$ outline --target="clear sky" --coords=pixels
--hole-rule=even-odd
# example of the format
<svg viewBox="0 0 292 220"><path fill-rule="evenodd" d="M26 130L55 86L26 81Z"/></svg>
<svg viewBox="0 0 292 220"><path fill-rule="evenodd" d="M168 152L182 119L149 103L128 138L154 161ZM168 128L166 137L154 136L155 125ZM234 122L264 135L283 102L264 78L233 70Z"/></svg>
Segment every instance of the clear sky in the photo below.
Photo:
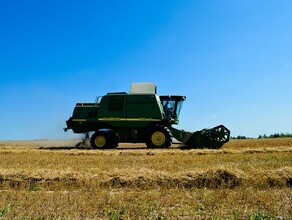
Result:
<svg viewBox="0 0 292 220"><path fill-rule="evenodd" d="M29 0L25 1L7 0L0 0L0 140L59 138L70 138L75 136L71 131L64 133L65 122L71 115L76 102L93 102L97 96L110 92L129 91L131 82L156 82L159 94L187 95L187 99L183 106L179 128L194 131L223 124L229 128L232 136L243 135L250 137L279 132L292 132L292 0L223 0L127 0L49 1Z"/></svg>

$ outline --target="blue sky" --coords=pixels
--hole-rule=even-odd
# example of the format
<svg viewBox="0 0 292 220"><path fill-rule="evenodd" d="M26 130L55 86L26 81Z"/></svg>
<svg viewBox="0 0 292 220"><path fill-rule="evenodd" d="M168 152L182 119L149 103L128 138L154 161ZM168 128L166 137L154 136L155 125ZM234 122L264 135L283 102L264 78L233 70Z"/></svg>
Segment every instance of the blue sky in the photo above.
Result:
<svg viewBox="0 0 292 220"><path fill-rule="evenodd" d="M0 124L0 140L59 138L70 138L75 136L71 131L64 133L65 122L71 115L76 102L93 102L97 96L110 92L128 91L132 82L156 82L159 94L187 95L187 99L182 109L179 128L192 131L223 124L231 130L232 136L243 135L251 137L279 132L292 132L292 104L291 100L292 88L292 2L288 0L273 1L265 0L213 0L186 0L96 1L32 1L0 0Z"/></svg>

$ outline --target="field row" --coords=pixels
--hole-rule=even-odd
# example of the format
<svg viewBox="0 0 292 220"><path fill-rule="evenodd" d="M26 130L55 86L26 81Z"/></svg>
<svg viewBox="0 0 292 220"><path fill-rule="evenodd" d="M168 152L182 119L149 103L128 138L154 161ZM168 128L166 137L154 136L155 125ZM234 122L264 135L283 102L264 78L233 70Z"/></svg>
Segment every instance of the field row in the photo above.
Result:
<svg viewBox="0 0 292 220"><path fill-rule="evenodd" d="M225 188L248 187L261 189L273 187L292 187L292 167L285 167L277 170L262 171L251 174L246 174L240 170L220 168L197 172L189 171L185 171L178 173L173 173L151 170L118 170L108 173L102 172L97 174L91 173L58 172L51 170L46 170L30 172L24 170L18 171L0 170L0 189L31 190L77 190L85 190L89 188L130 188L147 189L164 188L168 189L173 188L183 188L187 189L198 188L206 188L210 189Z"/></svg>

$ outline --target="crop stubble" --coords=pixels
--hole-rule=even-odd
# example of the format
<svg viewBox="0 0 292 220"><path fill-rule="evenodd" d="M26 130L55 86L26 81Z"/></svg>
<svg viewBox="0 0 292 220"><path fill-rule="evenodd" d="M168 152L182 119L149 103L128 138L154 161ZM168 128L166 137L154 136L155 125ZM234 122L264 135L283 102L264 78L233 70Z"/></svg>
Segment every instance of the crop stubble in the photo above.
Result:
<svg viewBox="0 0 292 220"><path fill-rule="evenodd" d="M243 219L255 215L265 215L271 217L281 216L288 219L292 216L292 211L290 206L292 197L291 189L292 169L292 142L290 138L282 139L250 140L232 140L220 150L182 150L177 146L167 149L147 149L142 145L122 145L120 149L99 151L84 149L74 149L72 143L51 142L0 142L0 214L5 218L91 218L134 218L138 217L142 219L172 218L179 219L226 218Z"/></svg>

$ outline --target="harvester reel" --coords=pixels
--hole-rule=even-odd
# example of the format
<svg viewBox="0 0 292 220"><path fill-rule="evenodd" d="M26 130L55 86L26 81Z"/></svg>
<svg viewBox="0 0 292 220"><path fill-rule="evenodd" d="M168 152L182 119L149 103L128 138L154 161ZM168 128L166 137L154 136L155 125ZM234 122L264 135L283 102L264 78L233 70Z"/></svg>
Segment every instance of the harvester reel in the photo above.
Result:
<svg viewBox="0 0 292 220"><path fill-rule="evenodd" d="M204 129L200 131L195 132L193 144L195 148L201 148L218 149L225 143L229 141L230 133L230 132L225 126L221 125L220 125L210 129Z"/></svg>
<svg viewBox="0 0 292 220"><path fill-rule="evenodd" d="M224 126L222 124L211 129L203 129L201 132L202 135L211 140L216 141L221 143L225 143L229 141L230 131Z"/></svg>

